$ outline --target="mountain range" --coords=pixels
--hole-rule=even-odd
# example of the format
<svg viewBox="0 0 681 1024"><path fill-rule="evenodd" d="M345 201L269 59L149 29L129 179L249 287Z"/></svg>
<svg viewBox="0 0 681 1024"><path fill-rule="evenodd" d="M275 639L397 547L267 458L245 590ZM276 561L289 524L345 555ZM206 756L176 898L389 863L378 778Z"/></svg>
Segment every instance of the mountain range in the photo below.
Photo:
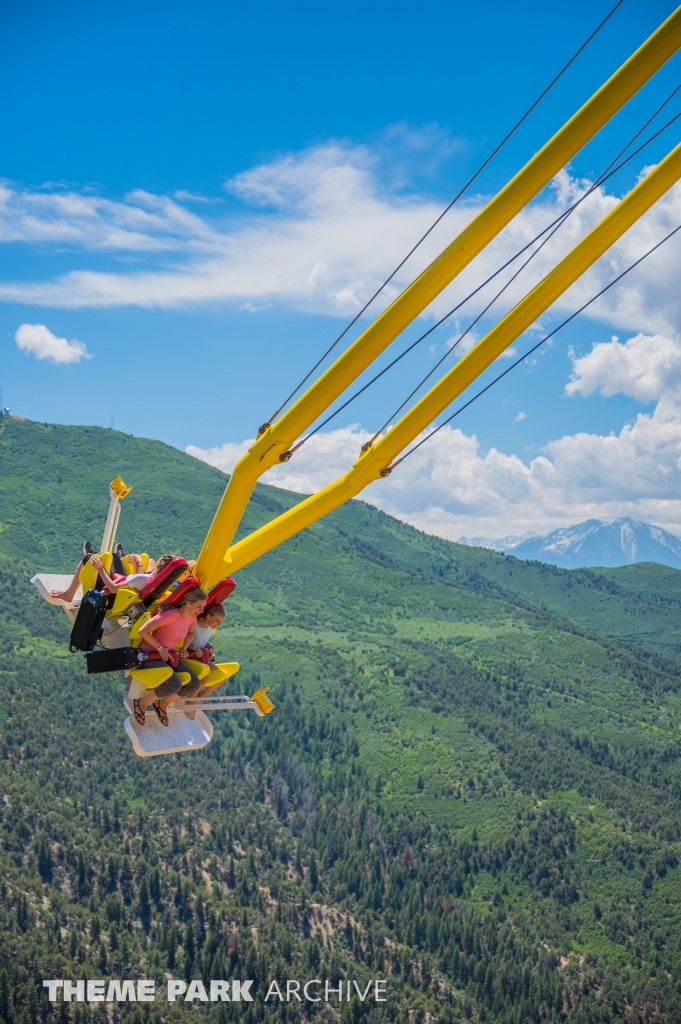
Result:
<svg viewBox="0 0 681 1024"><path fill-rule="evenodd" d="M607 567L619 567L636 563L653 562L681 569L681 539L657 526L622 516L610 524L593 519L565 528L560 528L542 536L532 532L519 536L511 536L496 540L460 537L458 543L476 547L484 547L525 560L535 560L569 569L600 566Z"/></svg>

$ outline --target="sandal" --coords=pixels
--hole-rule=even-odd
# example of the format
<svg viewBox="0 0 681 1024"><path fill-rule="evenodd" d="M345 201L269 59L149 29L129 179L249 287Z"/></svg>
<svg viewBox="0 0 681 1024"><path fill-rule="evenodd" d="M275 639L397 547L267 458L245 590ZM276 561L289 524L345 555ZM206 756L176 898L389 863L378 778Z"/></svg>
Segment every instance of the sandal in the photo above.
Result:
<svg viewBox="0 0 681 1024"><path fill-rule="evenodd" d="M142 708L139 699L135 699L133 702L133 706L134 716L137 723L142 726L145 724L145 712Z"/></svg>
<svg viewBox="0 0 681 1024"><path fill-rule="evenodd" d="M169 720L167 715L164 709L160 705L160 703L156 702L152 704L152 705L160 721L163 726L168 727L169 725Z"/></svg>

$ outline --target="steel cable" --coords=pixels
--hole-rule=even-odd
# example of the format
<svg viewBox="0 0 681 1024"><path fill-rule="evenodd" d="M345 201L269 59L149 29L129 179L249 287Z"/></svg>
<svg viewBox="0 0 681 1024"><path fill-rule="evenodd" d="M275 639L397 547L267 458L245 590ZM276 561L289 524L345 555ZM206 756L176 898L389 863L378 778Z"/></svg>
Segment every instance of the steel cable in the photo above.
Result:
<svg viewBox="0 0 681 1024"><path fill-rule="evenodd" d="M462 333L456 341L424 377L363 448L365 450L372 445L375 440L382 433L450 355L530 263L563 225L578 206L601 184L612 176L618 170L637 155L643 146L633 153L617 168L599 180L571 207L563 213L543 240ZM680 112L655 134L658 135L681 116ZM652 141L653 136L648 142Z"/></svg>
<svg viewBox="0 0 681 1024"><path fill-rule="evenodd" d="M619 0L611 10L532 104L441 213L355 316L327 349L311 369L281 404L268 420L258 428L258 436L267 429L345 336L440 222L465 193L555 85L614 14L625 0Z"/></svg>
<svg viewBox="0 0 681 1024"><path fill-rule="evenodd" d="M599 298L681 230L680 224L654 246L610 282L601 290L527 351L469 400L390 466L381 472L381 476L387 476L397 467L448 424L524 361Z"/></svg>
<svg viewBox="0 0 681 1024"><path fill-rule="evenodd" d="M376 433L363 449L369 447L445 359L457 346L518 275L528 264L570 215L584 200L635 157L663 132L681 117L681 113L677 114L651 136L617 166L613 166L666 106L681 88L678 85L603 171L598 178L580 198L493 273L410 345L288 451L280 455L280 461L286 461L312 437L322 429L446 321L548 232L551 232L530 257L502 288L477 318L472 322L455 343Z"/></svg>

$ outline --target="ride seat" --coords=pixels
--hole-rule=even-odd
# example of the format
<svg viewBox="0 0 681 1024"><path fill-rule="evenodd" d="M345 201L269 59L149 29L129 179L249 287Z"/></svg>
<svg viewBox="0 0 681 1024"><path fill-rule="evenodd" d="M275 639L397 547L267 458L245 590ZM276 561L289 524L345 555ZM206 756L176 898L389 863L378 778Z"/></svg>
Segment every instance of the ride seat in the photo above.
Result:
<svg viewBox="0 0 681 1024"><path fill-rule="evenodd" d="M217 663L215 669L211 669L207 675L201 679L204 687L214 687L220 684L238 672L240 668L240 663L236 662L229 662L225 663Z"/></svg>
<svg viewBox="0 0 681 1024"><path fill-rule="evenodd" d="M129 641L131 646L136 648L141 646L142 639L139 633L140 627L146 623L152 615L152 612L146 611L134 621L130 628Z"/></svg>
<svg viewBox="0 0 681 1024"><path fill-rule="evenodd" d="M236 583L233 578L229 577L218 582L208 593L205 608L206 610L213 605L221 602L229 597L236 588Z"/></svg>
<svg viewBox="0 0 681 1024"><path fill-rule="evenodd" d="M147 609L162 597L165 592L187 569L187 561L182 558L176 558L167 564L149 583L145 589L140 593L140 601Z"/></svg>
<svg viewBox="0 0 681 1024"><path fill-rule="evenodd" d="M116 618L124 614L133 605L139 603L140 595L136 589L123 587L116 592L114 602L109 612L107 612L108 617Z"/></svg>
<svg viewBox="0 0 681 1024"><path fill-rule="evenodd" d="M194 576L189 576L183 582L179 583L172 592L169 597L162 602L162 609L165 610L179 606L182 599L185 595L193 590L200 588L200 582L198 578Z"/></svg>
<svg viewBox="0 0 681 1024"><path fill-rule="evenodd" d="M126 575L131 575L141 571L142 572L146 572L149 564L149 555L145 553L140 553L139 557L142 559L142 567L140 571L136 565L129 556L123 556L122 560Z"/></svg>
<svg viewBox="0 0 681 1024"><path fill-rule="evenodd" d="M82 567L80 571L79 577L84 594L93 589L97 589L97 583L99 576L98 571L88 560ZM107 573L110 573L113 557L112 552L105 552L99 556ZM100 579L100 589L104 589Z"/></svg>
<svg viewBox="0 0 681 1024"><path fill-rule="evenodd" d="M159 667L139 669L132 668L129 674L134 679L142 683L148 689L154 689L169 679L173 672L172 667L163 663Z"/></svg>
<svg viewBox="0 0 681 1024"><path fill-rule="evenodd" d="M209 675L211 671L209 666L202 662L201 662L194 659L186 658L182 660L195 674L202 682ZM183 684L189 681L189 676L187 679L183 680ZM180 679L184 674L185 673L180 673Z"/></svg>

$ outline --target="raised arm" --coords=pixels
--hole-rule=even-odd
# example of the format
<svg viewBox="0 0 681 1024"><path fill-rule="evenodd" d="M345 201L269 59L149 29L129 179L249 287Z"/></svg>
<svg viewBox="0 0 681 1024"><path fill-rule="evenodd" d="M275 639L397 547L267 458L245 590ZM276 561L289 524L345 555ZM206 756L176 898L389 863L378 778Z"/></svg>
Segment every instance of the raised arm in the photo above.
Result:
<svg viewBox="0 0 681 1024"><path fill-rule="evenodd" d="M124 583L115 583L104 567L101 559L98 556L94 555L90 557L90 562L97 570L99 575L106 587L111 593L115 593L125 585Z"/></svg>

